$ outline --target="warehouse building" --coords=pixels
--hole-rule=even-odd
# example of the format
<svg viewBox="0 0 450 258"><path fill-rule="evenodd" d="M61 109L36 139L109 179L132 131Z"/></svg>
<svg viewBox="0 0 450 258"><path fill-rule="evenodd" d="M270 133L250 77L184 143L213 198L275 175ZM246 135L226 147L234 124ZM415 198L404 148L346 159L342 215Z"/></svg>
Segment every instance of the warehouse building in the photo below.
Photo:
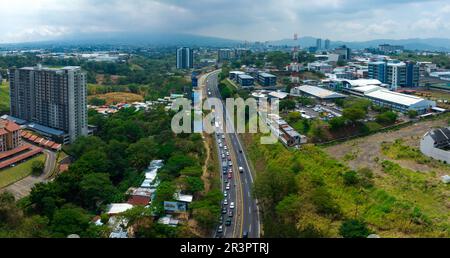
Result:
<svg viewBox="0 0 450 258"><path fill-rule="evenodd" d="M261 72L263 73L258 73L257 78L260 85L265 86L276 86L277 81L277 77L274 75L267 73Z"/></svg>
<svg viewBox="0 0 450 258"><path fill-rule="evenodd" d="M377 90L373 90L369 92L364 94L366 98L370 99L375 104L383 107L387 107L400 112L405 113L411 110L415 110L420 114L424 114L429 112L432 108L436 106L436 102L428 100L415 96L400 93L387 90L388 89L381 89Z"/></svg>
<svg viewBox="0 0 450 258"><path fill-rule="evenodd" d="M290 94L293 96L309 96L322 100L332 100L336 99L345 98L346 96L342 94L331 91L320 87L305 85L297 87L296 87L292 89Z"/></svg>

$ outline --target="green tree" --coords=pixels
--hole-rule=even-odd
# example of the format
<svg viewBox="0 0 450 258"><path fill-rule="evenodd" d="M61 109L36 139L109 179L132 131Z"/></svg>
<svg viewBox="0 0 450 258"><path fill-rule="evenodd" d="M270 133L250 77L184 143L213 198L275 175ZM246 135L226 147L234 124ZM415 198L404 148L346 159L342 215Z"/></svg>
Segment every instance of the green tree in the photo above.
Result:
<svg viewBox="0 0 450 258"><path fill-rule="evenodd" d="M412 119L417 117L418 116L418 112L415 110L408 110L407 114L409 118L410 118Z"/></svg>
<svg viewBox="0 0 450 258"><path fill-rule="evenodd" d="M45 165L43 161L35 160L37 161L33 161L31 165L32 170L32 174L36 176L37 176L41 175L44 171L45 167Z"/></svg>
<svg viewBox="0 0 450 258"><path fill-rule="evenodd" d="M340 235L344 237L345 238L365 238L372 233L370 231L367 226L367 225L364 221L353 219L349 219L351 220L345 220L341 225L339 231Z"/></svg>
<svg viewBox="0 0 450 258"><path fill-rule="evenodd" d="M361 119L364 119L366 115L366 111L363 109L359 107L350 107L348 108L344 108L343 111L343 117L354 123Z"/></svg>
<svg viewBox="0 0 450 258"><path fill-rule="evenodd" d="M204 191L205 188L202 179L198 177L186 177L186 186L187 186L185 190L189 193L193 194Z"/></svg>
<svg viewBox="0 0 450 258"><path fill-rule="evenodd" d="M344 128L344 127L346 123L346 119L343 117L334 117L329 121L330 127L331 130L336 131L341 129Z"/></svg>
<svg viewBox="0 0 450 258"><path fill-rule="evenodd" d="M394 124L396 121L398 116L397 113L396 113L392 111L387 111L383 113L376 116L376 122L381 124L386 125Z"/></svg>
<svg viewBox="0 0 450 258"><path fill-rule="evenodd" d="M149 137L151 138L144 138L135 143L130 145L126 151L128 158L128 160L132 166L138 170L142 170L147 167L150 161L156 158L158 150L158 145L154 139L155 138Z"/></svg>
<svg viewBox="0 0 450 258"><path fill-rule="evenodd" d="M348 186L353 186L357 184L358 184L359 180L358 178L358 174L354 171L348 171L343 174L344 184Z"/></svg>
<svg viewBox="0 0 450 258"><path fill-rule="evenodd" d="M115 190L109 178L109 175L105 173L94 173L88 174L83 176L82 180L80 183L80 193L83 201L86 207L90 209L95 209L99 207L103 203L110 201L115 194Z"/></svg>
<svg viewBox="0 0 450 258"><path fill-rule="evenodd" d="M296 105L296 102L293 100L285 99L287 100L282 100L279 102L279 106L280 110L291 110L295 109Z"/></svg>
<svg viewBox="0 0 450 258"><path fill-rule="evenodd" d="M70 205L67 205L57 210L54 215L51 223L51 227L54 237L66 237L71 234L77 234L81 236L85 236L85 233L89 226L90 221L88 216L86 212L81 208Z"/></svg>

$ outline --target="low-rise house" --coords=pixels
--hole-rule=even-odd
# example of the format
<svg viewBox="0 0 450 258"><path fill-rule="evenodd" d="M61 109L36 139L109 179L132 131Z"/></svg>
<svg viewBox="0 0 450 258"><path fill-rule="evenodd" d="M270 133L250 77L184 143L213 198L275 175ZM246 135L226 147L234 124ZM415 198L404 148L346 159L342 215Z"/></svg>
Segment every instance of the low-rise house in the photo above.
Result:
<svg viewBox="0 0 450 258"><path fill-rule="evenodd" d="M420 144L420 149L423 154L434 159L439 160L445 163L450 164L450 127L446 128L440 128L434 129L426 133L422 138Z"/></svg>

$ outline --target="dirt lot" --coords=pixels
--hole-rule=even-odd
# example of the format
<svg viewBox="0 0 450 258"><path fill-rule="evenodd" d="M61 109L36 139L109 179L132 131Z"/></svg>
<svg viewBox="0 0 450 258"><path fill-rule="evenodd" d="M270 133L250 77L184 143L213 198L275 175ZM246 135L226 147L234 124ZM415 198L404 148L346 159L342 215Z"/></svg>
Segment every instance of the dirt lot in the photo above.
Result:
<svg viewBox="0 0 450 258"><path fill-rule="evenodd" d="M88 100L95 97L106 100L106 105L108 105L120 103L125 103L140 102L144 100L144 98L140 95L131 93L121 92L110 92L112 93L100 94L96 95L88 96Z"/></svg>
<svg viewBox="0 0 450 258"><path fill-rule="evenodd" d="M325 148L325 151L330 155L340 160L344 160L353 169L357 169L363 167L369 167L375 172L381 172L381 165L375 161L378 160L389 160L381 151L381 144L383 141L388 142L392 142L398 139L404 139L404 144L419 149L420 139L430 128L446 126L448 117L447 119L431 120L417 123L411 126L403 128L399 130L385 133L379 133L366 137L353 140ZM414 171L422 171L426 172L432 170L438 172L438 174L449 173L442 168L434 168L430 167L426 164L419 164L413 161L405 160L396 160L395 162L403 167L408 168Z"/></svg>

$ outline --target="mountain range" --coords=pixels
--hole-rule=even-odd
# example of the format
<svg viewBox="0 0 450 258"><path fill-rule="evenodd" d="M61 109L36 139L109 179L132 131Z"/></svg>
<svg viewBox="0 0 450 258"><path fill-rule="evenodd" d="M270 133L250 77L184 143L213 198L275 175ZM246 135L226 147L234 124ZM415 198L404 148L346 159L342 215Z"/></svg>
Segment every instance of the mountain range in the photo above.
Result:
<svg viewBox="0 0 450 258"><path fill-rule="evenodd" d="M28 47L52 45L91 45L95 44L126 45L157 45L172 46L191 46L232 47L244 43L244 41L234 40L222 38L188 34L166 33L154 33L130 32L116 33L104 33L71 35L48 41L11 44L0 44L0 48L15 47L19 46ZM450 51L450 39L446 38L413 38L409 39L400 39L396 40L390 39L380 39L365 41L331 41L330 47L333 48L341 45L345 45L353 49L375 48L382 44L401 45L409 50L432 51ZM316 46L316 38L312 37L301 37L296 41L292 39L284 39L265 42L269 45L280 46L293 46L298 45L302 47ZM324 38L321 43L324 44Z"/></svg>
<svg viewBox="0 0 450 258"><path fill-rule="evenodd" d="M367 41L352 41L348 42L342 41L331 41L330 46L331 48L336 47L341 45L345 45L350 48L354 49L375 48L382 44L399 45L403 46L408 50L433 51L450 51L450 39L446 38L412 38L410 39L400 39L396 40L392 39L379 39ZM285 45L290 46L299 45L302 47L316 46L316 38L312 37L300 37L297 42L292 39L286 39L273 41L269 41L268 44L273 45ZM322 39L322 46L324 43L324 39Z"/></svg>

